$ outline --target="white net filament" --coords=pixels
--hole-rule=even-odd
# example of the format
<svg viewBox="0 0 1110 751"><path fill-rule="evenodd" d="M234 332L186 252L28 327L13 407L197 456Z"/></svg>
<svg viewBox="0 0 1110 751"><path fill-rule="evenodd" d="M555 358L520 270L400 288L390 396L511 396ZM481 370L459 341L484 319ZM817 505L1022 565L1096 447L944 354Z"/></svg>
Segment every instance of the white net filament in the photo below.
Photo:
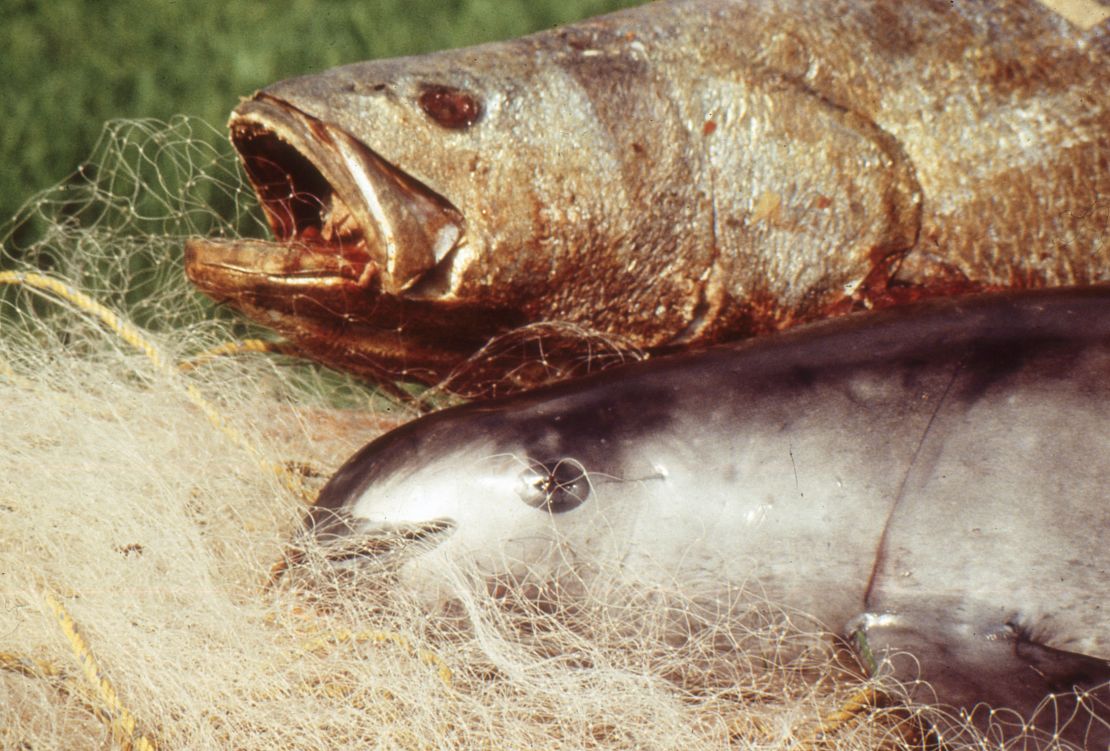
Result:
<svg viewBox="0 0 1110 751"><path fill-rule="evenodd" d="M807 626L743 593L717 613L696 607L697 589L663 593L615 583L610 588L491 593L464 571L453 573L458 599L449 611L428 613L373 571L340 578L306 557L308 574L265 586L313 494L343 459L373 436L415 414L362 385L303 362L248 347L230 356L201 355L225 343L267 335L195 294L183 277L180 248L187 235L263 235L260 212L221 134L195 120L110 122L92 159L69 181L31 200L0 238L0 748L190 748L287 749L383 748L812 749L916 748L927 742L913 713L891 698L896 689L861 680L853 663Z"/></svg>

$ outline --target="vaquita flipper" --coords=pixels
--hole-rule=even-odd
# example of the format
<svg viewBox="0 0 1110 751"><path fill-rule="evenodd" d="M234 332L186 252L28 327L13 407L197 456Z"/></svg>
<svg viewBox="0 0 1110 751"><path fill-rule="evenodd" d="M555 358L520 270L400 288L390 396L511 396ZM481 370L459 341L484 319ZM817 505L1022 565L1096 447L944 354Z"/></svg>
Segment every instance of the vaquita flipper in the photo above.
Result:
<svg viewBox="0 0 1110 751"><path fill-rule="evenodd" d="M1058 739L1061 747L1103 751L1110 747L1110 661L1052 648L1038 642L1036 636L1017 622L962 622L946 620L949 614L939 610L921 613L863 614L849 625L849 635L865 667L878 676L892 675L906 686L912 701L939 706L928 718L941 742L958 748L974 740L969 723L990 741L1007 744L1007 748L1050 749Z"/></svg>

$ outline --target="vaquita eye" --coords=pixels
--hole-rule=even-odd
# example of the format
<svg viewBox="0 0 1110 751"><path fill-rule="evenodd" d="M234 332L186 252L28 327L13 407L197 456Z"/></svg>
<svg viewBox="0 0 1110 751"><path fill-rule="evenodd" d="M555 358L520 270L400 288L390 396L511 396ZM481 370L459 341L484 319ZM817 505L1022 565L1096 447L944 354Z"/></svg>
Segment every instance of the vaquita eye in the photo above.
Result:
<svg viewBox="0 0 1110 751"><path fill-rule="evenodd" d="M578 461L571 459L563 459L549 462L534 462L521 473L519 478L518 493L525 503L536 508L544 508L556 514L575 508L586 500L590 493L589 481L584 468Z"/></svg>

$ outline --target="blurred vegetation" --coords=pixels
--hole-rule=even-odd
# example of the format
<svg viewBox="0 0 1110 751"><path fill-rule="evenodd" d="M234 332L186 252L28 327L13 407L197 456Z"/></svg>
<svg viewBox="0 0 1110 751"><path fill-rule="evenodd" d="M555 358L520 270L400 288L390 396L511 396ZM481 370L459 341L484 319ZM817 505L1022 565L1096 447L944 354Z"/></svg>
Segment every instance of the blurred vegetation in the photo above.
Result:
<svg viewBox="0 0 1110 751"><path fill-rule="evenodd" d="M234 3L157 0L0 0L0 99L4 104L4 122L0 133L0 226L9 219L29 196L64 179L90 154L106 120L116 118L167 118L180 113L196 115L220 128L239 97L276 80L359 60L416 53L515 36L636 3L641 0L252 0Z"/></svg>

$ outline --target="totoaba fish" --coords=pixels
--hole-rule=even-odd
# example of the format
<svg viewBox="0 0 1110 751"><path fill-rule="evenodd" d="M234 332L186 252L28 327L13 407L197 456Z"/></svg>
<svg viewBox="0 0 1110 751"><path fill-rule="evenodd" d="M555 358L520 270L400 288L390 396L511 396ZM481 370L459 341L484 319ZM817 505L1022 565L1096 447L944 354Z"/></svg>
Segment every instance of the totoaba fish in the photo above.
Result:
<svg viewBox="0 0 1110 751"><path fill-rule="evenodd" d="M463 563L496 583L555 580L584 562L615 563L638 582L717 582L721 589L753 583L772 601L809 614L833 632L863 641L877 663L887 656L897 676L912 680L919 669L942 703L970 711L981 701L1028 717L1052 694L1056 705L1037 715L1039 730L1091 751L1110 744L1110 543L1110 286L948 298L828 321L708 351L657 359L504 399L473 403L423 417L375 440L349 459L323 488L299 543L316 546L338 566L364 566L393 555L400 583L433 604L451 596L444 572Z"/></svg>
<svg viewBox="0 0 1110 751"><path fill-rule="evenodd" d="M672 0L657 2L523 38L416 57L358 63L274 84L240 103L229 120L231 136L272 228L275 241L192 239L186 245L186 273L201 290L284 334L311 356L336 367L371 375L400 374L434 383L497 334L532 322L569 322L645 350L666 351L764 331L850 308L973 289L1081 284L1110 279L1110 37L1106 13L1082 29L1035 0L961 2L874 0Z"/></svg>

